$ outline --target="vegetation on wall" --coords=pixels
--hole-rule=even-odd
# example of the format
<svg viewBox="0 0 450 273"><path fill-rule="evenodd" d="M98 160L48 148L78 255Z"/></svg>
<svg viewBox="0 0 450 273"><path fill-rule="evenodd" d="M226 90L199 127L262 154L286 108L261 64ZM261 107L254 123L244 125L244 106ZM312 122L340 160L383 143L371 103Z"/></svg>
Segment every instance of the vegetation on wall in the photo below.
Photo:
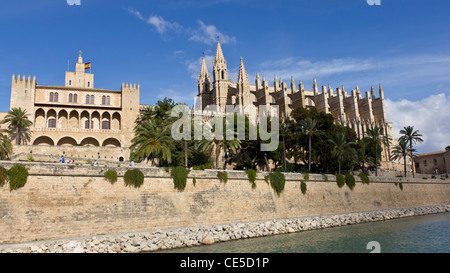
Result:
<svg viewBox="0 0 450 273"><path fill-rule="evenodd" d="M136 188L138 188L143 184L144 180L144 174L138 169L130 169L126 171L124 175L124 182L126 186L132 186Z"/></svg>
<svg viewBox="0 0 450 273"><path fill-rule="evenodd" d="M256 170L252 169L249 169L245 171L249 179L250 183L252 183L252 188L255 188L256 186L255 179L256 181Z"/></svg>
<svg viewBox="0 0 450 273"><path fill-rule="evenodd" d="M113 184L117 181L117 172L115 170L111 169L107 171L106 171L104 175L105 179Z"/></svg>
<svg viewBox="0 0 450 273"><path fill-rule="evenodd" d="M336 174L336 181L339 188L342 188L345 184L345 176L341 174Z"/></svg>
<svg viewBox="0 0 450 273"><path fill-rule="evenodd" d="M182 190L186 187L187 181L187 176L189 172L190 171L181 166L176 166L171 169L170 174L173 180L174 188L175 188L181 191ZM195 181L195 177L194 176L194 181ZM194 183L195 186L195 182Z"/></svg>
<svg viewBox="0 0 450 273"><path fill-rule="evenodd" d="M300 188L303 195L305 195L307 190L307 186L305 182L303 180L300 185Z"/></svg>
<svg viewBox="0 0 450 273"><path fill-rule="evenodd" d="M356 182L355 184L355 180L354 176L350 174L346 174L345 177L345 182L348 187L352 190L353 190L353 187L354 189Z"/></svg>
<svg viewBox="0 0 450 273"><path fill-rule="evenodd" d="M8 172L4 167L0 166L0 187L3 187L7 181L8 179Z"/></svg>
<svg viewBox="0 0 450 273"><path fill-rule="evenodd" d="M367 174L365 173L360 173L359 175L358 173L358 178L359 176L363 184L369 184L370 182L370 180Z"/></svg>
<svg viewBox="0 0 450 273"><path fill-rule="evenodd" d="M20 165L16 165L9 169L8 174L9 182L11 191L22 187L26 184L28 176L28 172L26 168L24 166Z"/></svg>
<svg viewBox="0 0 450 273"><path fill-rule="evenodd" d="M284 190L285 184L285 176L283 173L279 172L272 172L270 173L269 174L269 178L271 187L274 189L278 196L280 196L281 192Z"/></svg>
<svg viewBox="0 0 450 273"><path fill-rule="evenodd" d="M222 171L218 171L217 174L218 179L219 177L220 182L227 183L228 179L228 175L226 171L220 172Z"/></svg>

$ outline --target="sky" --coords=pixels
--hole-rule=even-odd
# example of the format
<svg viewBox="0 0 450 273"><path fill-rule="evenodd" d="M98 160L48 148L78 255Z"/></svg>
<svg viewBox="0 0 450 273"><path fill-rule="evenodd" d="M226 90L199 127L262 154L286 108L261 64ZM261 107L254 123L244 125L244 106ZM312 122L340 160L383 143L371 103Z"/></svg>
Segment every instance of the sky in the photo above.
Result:
<svg viewBox="0 0 450 273"><path fill-rule="evenodd" d="M272 85L275 74L289 85L292 75L297 85L301 81L310 91L315 77L319 86L330 84L334 90L343 84L348 92L357 85L364 95L373 85L377 91L379 83L383 86L388 121L393 123L395 137L399 136L399 130L406 126L412 126L423 135L424 143L416 145L417 153L441 151L450 144L450 18L450 1L446 0L279 0L275 1L255 0L156 0L152 1L122 0L19 0L0 2L0 97L0 111L9 111L12 74L36 76L39 85L64 85L64 71L74 71L79 49L82 53L84 62L91 62L91 72L95 74L94 87L120 91L122 82L140 84L140 104L154 104L165 97L192 105L197 91L197 79L203 55L211 72L218 36L227 62L230 79L236 83L240 60L242 56L250 82L254 83L257 72ZM372 1L380 5L369 5Z"/></svg>

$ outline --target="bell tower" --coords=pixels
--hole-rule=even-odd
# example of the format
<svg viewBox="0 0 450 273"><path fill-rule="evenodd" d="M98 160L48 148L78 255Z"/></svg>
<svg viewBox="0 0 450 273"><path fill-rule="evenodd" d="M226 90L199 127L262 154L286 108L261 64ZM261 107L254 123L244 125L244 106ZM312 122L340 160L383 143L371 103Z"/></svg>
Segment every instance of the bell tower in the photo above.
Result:
<svg viewBox="0 0 450 273"><path fill-rule="evenodd" d="M218 40L215 58L213 64L213 87L214 85L213 94L213 103L220 107L220 108L224 113L226 105L228 94L228 87L231 83L231 80L228 79L228 71L226 61L224 57L220 43Z"/></svg>

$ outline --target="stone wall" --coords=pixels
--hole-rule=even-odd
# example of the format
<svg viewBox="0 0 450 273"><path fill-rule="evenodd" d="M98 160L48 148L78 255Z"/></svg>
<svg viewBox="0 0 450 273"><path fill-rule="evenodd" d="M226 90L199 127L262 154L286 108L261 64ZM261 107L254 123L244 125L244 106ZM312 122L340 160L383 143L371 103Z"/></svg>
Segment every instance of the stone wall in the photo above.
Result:
<svg viewBox="0 0 450 273"><path fill-rule="evenodd" d="M141 169L145 175L144 184L139 188L125 187L122 176L129 167L110 166L117 170L119 177L117 182L112 184L104 179L104 174L109 167L93 166L76 166L64 164L22 163L29 171L30 175L25 187L10 192L7 184L0 188L0 243L11 243L38 240L144 231L166 228L171 228L265 220L369 211L397 208L450 204L450 180L430 179L371 178L371 184L362 184L357 176L355 189L351 190L346 186L339 188L333 175L310 175L305 196L300 191L300 181L304 179L303 174L286 174L286 187L279 197L264 179L264 173L257 173L256 188L253 188L244 172L236 171L228 171L228 183L221 183L217 178L217 170L190 171L186 188L182 191L174 189L172 179L164 169L146 167ZM2 166L8 169L15 163L9 162L0 162ZM403 191L393 183L403 183ZM195 187L192 179L195 175L196 181Z"/></svg>

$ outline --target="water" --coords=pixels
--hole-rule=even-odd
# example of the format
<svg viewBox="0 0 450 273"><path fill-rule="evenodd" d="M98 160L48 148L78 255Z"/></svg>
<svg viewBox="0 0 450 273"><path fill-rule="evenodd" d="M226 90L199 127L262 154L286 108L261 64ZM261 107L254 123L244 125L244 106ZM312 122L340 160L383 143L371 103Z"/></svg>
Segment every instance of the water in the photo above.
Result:
<svg viewBox="0 0 450 273"><path fill-rule="evenodd" d="M245 239L192 247L160 251L166 253L365 253L372 252L372 248L367 249L369 242L376 241L379 245L381 253L450 253L450 212L430 215L419 216L369 223L337 227L264 237Z"/></svg>

